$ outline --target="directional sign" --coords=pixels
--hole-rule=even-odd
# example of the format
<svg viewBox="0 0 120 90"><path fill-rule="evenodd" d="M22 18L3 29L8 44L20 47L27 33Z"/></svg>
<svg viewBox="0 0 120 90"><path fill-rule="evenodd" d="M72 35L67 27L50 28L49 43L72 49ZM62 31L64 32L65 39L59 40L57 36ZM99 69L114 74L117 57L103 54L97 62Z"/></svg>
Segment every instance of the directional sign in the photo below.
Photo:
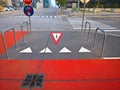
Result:
<svg viewBox="0 0 120 90"><path fill-rule="evenodd" d="M26 4L31 4L32 2L32 0L24 0L22 1Z"/></svg>
<svg viewBox="0 0 120 90"><path fill-rule="evenodd" d="M25 6L24 9L24 14L27 16L32 16L34 12L33 8L30 6Z"/></svg>
<svg viewBox="0 0 120 90"><path fill-rule="evenodd" d="M62 32L51 32L51 36L54 42L54 44L56 44L57 45L60 40L61 36L62 36Z"/></svg>

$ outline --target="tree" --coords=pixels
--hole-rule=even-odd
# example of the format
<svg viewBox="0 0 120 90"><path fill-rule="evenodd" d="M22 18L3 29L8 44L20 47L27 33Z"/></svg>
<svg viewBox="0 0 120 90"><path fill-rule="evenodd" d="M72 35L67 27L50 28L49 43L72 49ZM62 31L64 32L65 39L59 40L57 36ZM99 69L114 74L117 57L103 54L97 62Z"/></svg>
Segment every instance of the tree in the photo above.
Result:
<svg viewBox="0 0 120 90"><path fill-rule="evenodd" d="M61 9L62 12L62 7L66 4L66 0L56 0L59 5L60 3Z"/></svg>
<svg viewBox="0 0 120 90"><path fill-rule="evenodd" d="M0 6L4 6L6 4L6 0L0 0Z"/></svg>

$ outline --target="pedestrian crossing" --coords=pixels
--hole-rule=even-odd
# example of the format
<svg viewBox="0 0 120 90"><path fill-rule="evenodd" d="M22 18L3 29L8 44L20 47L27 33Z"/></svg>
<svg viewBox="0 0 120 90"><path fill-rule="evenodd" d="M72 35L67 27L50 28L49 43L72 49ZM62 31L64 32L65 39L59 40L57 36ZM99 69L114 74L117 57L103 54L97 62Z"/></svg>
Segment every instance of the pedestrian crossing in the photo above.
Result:
<svg viewBox="0 0 120 90"><path fill-rule="evenodd" d="M37 16L33 15L33 16L30 17L33 18L61 18L61 16L57 16L55 15L56 16L52 15L54 16L50 15L52 16L47 15L43 15ZM26 18L28 16L17 16L15 17L22 18Z"/></svg>
<svg viewBox="0 0 120 90"><path fill-rule="evenodd" d="M100 28L103 29L107 32L111 32L116 31L114 32L118 31L116 32L120 31L120 30L117 30L117 28L103 23L92 20L85 18L84 22L87 22L85 21L90 22L91 26L91 30L96 30L96 28ZM72 25L73 29L78 30L80 30L82 26L82 18L71 18L69 17L67 18L70 24ZM87 25L86 29L88 30L89 28ZM84 30L85 27L85 23L83 28Z"/></svg>

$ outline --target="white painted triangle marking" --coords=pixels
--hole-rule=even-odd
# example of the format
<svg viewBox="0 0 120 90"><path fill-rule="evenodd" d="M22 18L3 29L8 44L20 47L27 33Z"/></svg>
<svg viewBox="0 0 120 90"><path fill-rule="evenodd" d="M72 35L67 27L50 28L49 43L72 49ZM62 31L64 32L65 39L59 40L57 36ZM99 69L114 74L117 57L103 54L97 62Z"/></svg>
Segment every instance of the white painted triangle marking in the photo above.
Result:
<svg viewBox="0 0 120 90"><path fill-rule="evenodd" d="M30 47L29 47L25 49L21 51L19 52L21 53L32 53L32 51Z"/></svg>
<svg viewBox="0 0 120 90"><path fill-rule="evenodd" d="M83 47L80 47L82 48L78 51L81 53L91 52L91 51Z"/></svg>
<svg viewBox="0 0 120 90"><path fill-rule="evenodd" d="M61 53L71 53L73 51L71 51L65 47L63 48L58 52Z"/></svg>
<svg viewBox="0 0 120 90"><path fill-rule="evenodd" d="M47 47L45 48L44 49L39 52L41 53L52 53L52 51Z"/></svg>

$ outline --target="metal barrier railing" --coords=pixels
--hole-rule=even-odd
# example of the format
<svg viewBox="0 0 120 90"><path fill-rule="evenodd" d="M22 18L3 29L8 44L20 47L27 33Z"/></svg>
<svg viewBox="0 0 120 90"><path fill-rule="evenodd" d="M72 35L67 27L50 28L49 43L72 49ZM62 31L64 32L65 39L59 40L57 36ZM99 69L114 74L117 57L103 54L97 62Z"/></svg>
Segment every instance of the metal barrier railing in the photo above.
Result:
<svg viewBox="0 0 120 90"><path fill-rule="evenodd" d="M6 57L8 58L9 57L7 48L4 36L4 34L1 30L0 32L2 36L3 45L6 53Z"/></svg>
<svg viewBox="0 0 120 90"><path fill-rule="evenodd" d="M85 26L84 33L85 36L87 25L89 25L89 29L87 38L87 42L89 40L89 36L91 28L91 23L89 22L85 22Z"/></svg>
<svg viewBox="0 0 120 90"><path fill-rule="evenodd" d="M29 30L29 26L28 22L23 22L21 25L21 29L23 40L25 43L25 39L23 29L23 25L27 24L25 25L27 25L28 35L28 39L30 37L29 33L30 31Z"/></svg>
<svg viewBox="0 0 120 90"><path fill-rule="evenodd" d="M18 46L16 36L15 29L13 28L11 28L7 30L3 33L13 30L11 31L13 31L14 39L16 47L17 50L18 48Z"/></svg>
<svg viewBox="0 0 120 90"><path fill-rule="evenodd" d="M13 31L14 39L16 47L17 50L18 48L18 46L16 36L15 29L13 28L11 28L9 29L4 32L0 31L2 35L2 39L4 47L6 53L6 57L8 60L9 56L6 43L5 39L4 35L5 37L5 32L11 31L12 30Z"/></svg>
<svg viewBox="0 0 120 90"><path fill-rule="evenodd" d="M105 44L107 36L106 32L103 30L99 28L97 28L95 33L94 40L94 44L93 49L94 47L95 49L96 43L97 32L100 31L103 33L104 33L103 44L102 42L102 47L100 55L100 58L104 57L103 56Z"/></svg>

